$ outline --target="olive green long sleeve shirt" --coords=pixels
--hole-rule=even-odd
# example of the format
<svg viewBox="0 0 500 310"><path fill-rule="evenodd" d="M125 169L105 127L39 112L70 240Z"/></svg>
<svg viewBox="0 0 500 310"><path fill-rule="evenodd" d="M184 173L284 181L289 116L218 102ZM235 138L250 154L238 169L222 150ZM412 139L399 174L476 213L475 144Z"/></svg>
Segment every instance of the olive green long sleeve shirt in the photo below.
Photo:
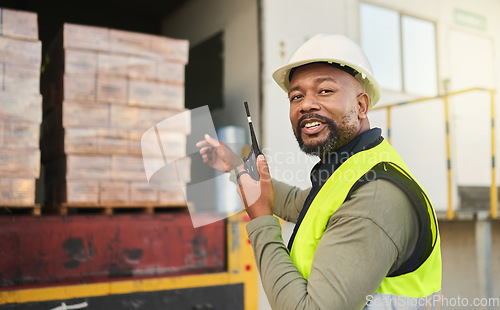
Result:
<svg viewBox="0 0 500 310"><path fill-rule="evenodd" d="M387 274L398 269L411 255L415 247L418 236L418 219L410 201L402 190L390 181L379 179L363 185L352 194L349 198L331 217L315 252L310 275L308 280L304 279L291 260L286 246L283 242L279 220L272 216L262 216L251 221L246 227L253 249L265 292L273 310L306 309L362 309ZM310 189L304 190L273 180L276 198L273 213L287 221L296 222Z"/></svg>

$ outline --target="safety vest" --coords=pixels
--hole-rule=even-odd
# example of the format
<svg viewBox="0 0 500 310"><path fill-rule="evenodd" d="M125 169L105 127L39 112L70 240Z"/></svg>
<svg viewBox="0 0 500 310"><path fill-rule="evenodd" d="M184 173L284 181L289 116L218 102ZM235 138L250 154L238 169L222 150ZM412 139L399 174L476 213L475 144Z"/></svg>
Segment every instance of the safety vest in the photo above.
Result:
<svg viewBox="0 0 500 310"><path fill-rule="evenodd" d="M421 203L417 203L416 209L421 218L420 222L425 224L426 231L421 230L415 251L419 253L418 263L411 268L395 275L386 276L371 299L367 303L364 309L435 309L441 298L441 263L440 240L435 212L427 195L414 179L405 163L387 141L383 140L380 144L372 148L356 153L341 165L330 177L313 200L296 234L290 254L292 260L305 279L309 278L315 250L327 226L329 219L344 202L359 179L370 177L370 173L376 167L383 173L388 170L391 175L397 175L403 182L409 182L414 185L412 190L413 194Z"/></svg>

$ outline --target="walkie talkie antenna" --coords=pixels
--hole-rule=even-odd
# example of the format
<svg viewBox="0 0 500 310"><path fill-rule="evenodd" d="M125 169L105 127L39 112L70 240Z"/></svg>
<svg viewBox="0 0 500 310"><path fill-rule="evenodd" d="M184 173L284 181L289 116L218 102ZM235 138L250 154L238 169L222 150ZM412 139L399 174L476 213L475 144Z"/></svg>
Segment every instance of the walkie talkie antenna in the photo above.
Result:
<svg viewBox="0 0 500 310"><path fill-rule="evenodd" d="M248 123L249 125L251 142L252 144L252 149L256 156L257 156L260 154L262 154L259 148L257 140L255 134L249 109L248 104L245 100L244 104L247 116Z"/></svg>
<svg viewBox="0 0 500 310"><path fill-rule="evenodd" d="M245 171L239 172L238 176L242 173L248 173L253 180L258 181L260 180L260 177L257 165L257 160L258 155L262 154L259 148L257 140L255 134L249 110L248 103L244 101L244 105L246 112L248 122L250 131L251 145L251 149L247 157L243 157L243 162Z"/></svg>

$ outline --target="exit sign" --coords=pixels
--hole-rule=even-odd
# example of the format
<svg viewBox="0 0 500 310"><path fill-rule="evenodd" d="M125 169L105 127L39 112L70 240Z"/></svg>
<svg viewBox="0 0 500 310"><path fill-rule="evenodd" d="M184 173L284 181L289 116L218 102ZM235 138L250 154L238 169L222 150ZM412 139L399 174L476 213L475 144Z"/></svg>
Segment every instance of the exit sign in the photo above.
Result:
<svg viewBox="0 0 500 310"><path fill-rule="evenodd" d="M487 21L486 17L481 15L456 8L453 13L454 17L454 20L456 24L477 30L483 31L487 31Z"/></svg>

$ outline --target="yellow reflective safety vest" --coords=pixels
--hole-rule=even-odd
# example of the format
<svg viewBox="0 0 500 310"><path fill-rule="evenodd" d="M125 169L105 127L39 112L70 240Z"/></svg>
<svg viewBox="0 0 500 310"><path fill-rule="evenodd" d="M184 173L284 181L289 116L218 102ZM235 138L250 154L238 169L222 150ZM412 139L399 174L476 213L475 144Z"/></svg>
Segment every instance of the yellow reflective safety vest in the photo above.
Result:
<svg viewBox="0 0 500 310"><path fill-rule="evenodd" d="M372 172L380 171L382 175L386 175L413 196L412 202L420 218L420 233L414 253L412 265L395 274L386 276L371 299L367 303L364 309L435 309L441 300L441 263L440 240L437 221L435 212L427 195L414 179L408 168L399 155L385 139L380 144L372 148L356 153L343 163L330 177L320 190L310 205L296 234L290 253L291 259L306 280L310 273L315 250L325 230L330 218L344 202L357 182L363 178L369 179Z"/></svg>

